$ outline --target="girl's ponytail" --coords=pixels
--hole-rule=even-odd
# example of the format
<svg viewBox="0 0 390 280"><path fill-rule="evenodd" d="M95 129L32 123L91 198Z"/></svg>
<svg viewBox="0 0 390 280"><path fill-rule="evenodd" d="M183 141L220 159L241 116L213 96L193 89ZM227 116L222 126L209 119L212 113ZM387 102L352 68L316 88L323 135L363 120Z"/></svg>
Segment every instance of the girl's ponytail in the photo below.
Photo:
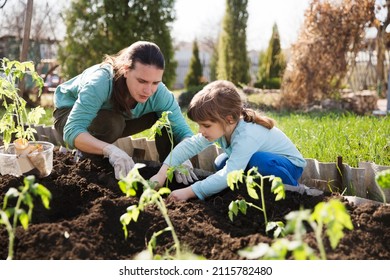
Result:
<svg viewBox="0 0 390 280"><path fill-rule="evenodd" d="M265 127L269 129L273 128L275 124L275 120L266 116L264 116L252 109L247 108L243 108L242 113L242 114L244 121L249 122L256 123Z"/></svg>

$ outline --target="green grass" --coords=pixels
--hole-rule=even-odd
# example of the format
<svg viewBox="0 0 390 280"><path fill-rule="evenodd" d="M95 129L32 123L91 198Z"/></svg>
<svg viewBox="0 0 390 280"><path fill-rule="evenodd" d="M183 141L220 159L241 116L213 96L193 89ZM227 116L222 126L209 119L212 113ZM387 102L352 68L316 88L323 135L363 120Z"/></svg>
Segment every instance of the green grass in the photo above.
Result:
<svg viewBox="0 0 390 280"><path fill-rule="evenodd" d="M331 113L329 114L316 115L300 114L288 114L284 115L268 114L277 121L277 126L294 142L305 158L313 158L323 162L336 162L339 155L343 158L343 162L352 167L357 167L359 162L366 161L373 162L379 165L383 165L390 166L390 117L359 116L352 114L341 114Z"/></svg>
<svg viewBox="0 0 390 280"><path fill-rule="evenodd" d="M266 114L275 119L279 128L289 137L301 152L305 158L312 158L322 162L336 162L339 155L343 158L343 162L352 167L358 167L358 163L364 161L373 162L379 165L390 166L390 117L359 116L352 114L325 113L309 114L300 113L282 114L271 112ZM47 113L40 123L47 125L52 125L52 109L46 109ZM197 134L198 128L197 124L186 118L193 132ZM141 133L134 135L135 138L148 137L150 133L148 130Z"/></svg>
<svg viewBox="0 0 390 280"><path fill-rule="evenodd" d="M295 113L289 114L267 113L268 116L275 119L279 128L288 136L301 152L305 158L311 158L316 159L321 162L336 162L338 156L342 156L343 162L352 167L358 167L359 162L367 161L382 165L390 166L390 120L389 116L380 118L371 116L359 116L352 114L339 114L335 113L323 114L301 114ZM186 118L193 132L197 134L198 128L197 124ZM134 136L135 137L148 137L150 132L146 131Z"/></svg>
<svg viewBox="0 0 390 280"><path fill-rule="evenodd" d="M46 114L41 118L40 123L41 124L47 125L48 126L53 125L53 109L51 108L45 108Z"/></svg>

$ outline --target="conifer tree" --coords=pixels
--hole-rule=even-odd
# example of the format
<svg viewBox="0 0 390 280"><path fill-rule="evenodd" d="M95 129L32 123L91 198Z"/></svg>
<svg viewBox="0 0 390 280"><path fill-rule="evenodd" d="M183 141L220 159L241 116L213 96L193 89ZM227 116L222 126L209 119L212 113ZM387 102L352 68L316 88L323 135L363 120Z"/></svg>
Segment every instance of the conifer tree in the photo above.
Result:
<svg viewBox="0 0 390 280"><path fill-rule="evenodd" d="M229 80L234 83L237 84L243 83L244 84L248 83L250 79L249 72L250 63L246 47L246 31L248 16L247 8L248 0L226 0L226 9L222 25L222 30L220 36L218 48L218 52L217 75L218 79L222 79Z"/></svg>
<svg viewBox="0 0 390 280"><path fill-rule="evenodd" d="M65 22L67 30L63 45L59 50L59 60L62 66L63 72L67 78L75 76L81 72L87 67L97 63L101 62L105 54L113 54L139 40L151 41L157 44L160 48L164 55L166 64L163 78L163 82L169 87L174 83L177 63L174 59L174 50L169 25L175 20L174 5L174 0L157 1L151 0L131 0L127 1L105 0L97 0L93 1L83 0L78 0L71 3L70 7L65 13Z"/></svg>
<svg viewBox="0 0 390 280"><path fill-rule="evenodd" d="M196 38L193 43L193 50L192 55L189 66L189 70L186 76L184 81L184 85L187 89L192 86L198 86L202 84L203 83L202 79L203 75L203 69L199 56L199 49L198 44Z"/></svg>
<svg viewBox="0 0 390 280"><path fill-rule="evenodd" d="M286 61L283 53L281 48L279 31L276 22L273 26L272 34L269 42L267 50L264 52L260 52L259 57L259 65L257 77L258 81L256 84L257 87L264 88L280 88L282 78L284 70L286 66Z"/></svg>
<svg viewBox="0 0 390 280"><path fill-rule="evenodd" d="M217 72L218 54L218 48L214 48L212 53L209 64L210 70L210 81L215 81L217 78Z"/></svg>

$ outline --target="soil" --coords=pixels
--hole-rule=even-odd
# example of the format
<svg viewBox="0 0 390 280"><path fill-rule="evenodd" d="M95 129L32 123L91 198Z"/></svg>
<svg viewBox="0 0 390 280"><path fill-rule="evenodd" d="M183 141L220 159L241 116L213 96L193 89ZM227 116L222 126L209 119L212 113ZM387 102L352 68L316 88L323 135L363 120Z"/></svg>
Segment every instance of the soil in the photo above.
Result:
<svg viewBox="0 0 390 280"><path fill-rule="evenodd" d="M16 231L15 252L14 259L32 260L63 259L115 260L124 259L134 259L138 253L146 249L146 245L154 233L167 226L156 205L149 205L141 213L137 222L131 222L128 228L128 238L126 239L119 219L129 206L137 203L140 194L134 197L127 197L121 192L111 166L107 159L95 158L86 158L75 161L75 156L68 152L64 154L55 149L53 170L48 177L35 179L51 191L52 197L49 210L45 209L37 198L34 202L34 209L31 224L26 231L19 225ZM263 214L254 208L248 208L247 215L239 214L232 223L228 216L228 206L231 201L242 198L259 205L260 203L249 198L244 187L234 191L228 189L204 201L192 200L185 202L167 202L169 215L181 244L197 255L212 260L234 260L245 259L238 254L238 250L263 242L271 244L273 237L265 233ZM346 230L344 236L335 250L331 249L328 239L324 240L327 258L337 260L346 259L361 260L390 259L390 206L367 203L358 206L347 202L341 195L326 193L322 196L311 197L293 192L286 192L286 199L275 202L274 195L266 191L266 204L269 221L284 220L285 214L301 208L312 209L317 203L338 197L345 204L351 216L354 230ZM4 195L10 187L16 188L23 185L23 178L6 175L0 177L0 201L3 201ZM162 254L174 244L171 235L168 231L157 238L156 253ZM5 227L0 227L0 259L7 259L8 237ZM139 169L140 174L147 179L157 172L158 164ZM309 230L304 237L304 241L318 253L314 234ZM183 185L172 183L171 189L183 187Z"/></svg>

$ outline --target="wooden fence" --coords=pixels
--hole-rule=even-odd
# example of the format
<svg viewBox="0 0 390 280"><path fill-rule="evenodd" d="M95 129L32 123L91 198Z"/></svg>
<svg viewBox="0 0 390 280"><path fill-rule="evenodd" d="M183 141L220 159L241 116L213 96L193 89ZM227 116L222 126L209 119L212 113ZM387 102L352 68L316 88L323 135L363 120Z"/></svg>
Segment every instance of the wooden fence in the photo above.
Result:
<svg viewBox="0 0 390 280"><path fill-rule="evenodd" d="M315 159L306 159L307 165L300 180L305 185L326 191L336 191L341 193L347 190L348 193L358 197L378 201L383 200L378 186L375 181L375 175L380 171L390 169L390 166L380 166L370 162L360 162L357 168L351 167L346 164L338 162L329 162L331 163L320 162ZM151 161L158 162L158 155L154 140L149 140L145 138L139 138L133 139L132 136L118 139L114 144L126 152L131 156L138 160ZM191 160L195 168L207 172L203 174L210 174L215 171L214 166L214 159L219 155L220 151L216 146L211 146L196 156ZM63 141L52 126L34 126L37 131L36 140L44 141L48 141L57 146L65 146ZM386 201L390 201L390 190L384 190L386 197Z"/></svg>

